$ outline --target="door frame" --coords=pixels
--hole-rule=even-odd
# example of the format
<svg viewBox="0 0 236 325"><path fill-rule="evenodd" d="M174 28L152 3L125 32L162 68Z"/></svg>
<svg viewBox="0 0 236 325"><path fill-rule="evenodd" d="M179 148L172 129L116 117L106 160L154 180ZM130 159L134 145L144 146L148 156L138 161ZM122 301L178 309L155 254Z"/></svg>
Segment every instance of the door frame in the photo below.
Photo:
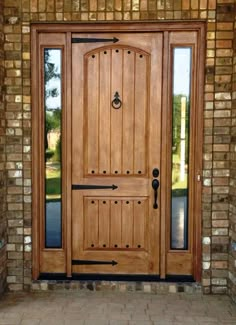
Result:
<svg viewBox="0 0 236 325"><path fill-rule="evenodd" d="M168 115L171 111L171 80L170 75L172 63L168 60L169 47L168 36L170 32L175 32L193 31L197 33L198 44L196 56L198 73L195 81L194 112L198 108L194 123L195 139L193 146L195 160L191 171L194 176L194 181L192 187L194 194L194 203L191 208L192 214L194 210L194 226L195 232L193 238L193 276L196 281L201 281L201 232L202 164L203 130L204 78L205 44L206 24L202 22L134 22L124 23L111 22L107 23L47 24L31 24L31 59L32 113L32 236L33 240L32 255L32 277L35 281L44 270L45 263L50 265L51 257L57 255L57 265L52 265L51 269L67 275L68 278L72 276L71 269L71 174L70 164L71 160L71 43L72 33L78 33L137 32L163 32L164 38L163 52L164 50L163 71L169 71L163 78L162 128L162 148L163 158L160 178L165 179L169 176L168 165L163 161L170 149L169 136ZM63 113L63 127L65 136L62 142L62 149L64 153L62 159L62 184L63 217L62 235L63 239L62 249L46 249L42 247L43 239L43 226L42 222L44 214L44 184L42 180L44 176L44 168L43 143L44 130L41 126L44 122L42 95L42 79L40 75L38 65L41 49L38 42L44 33L45 44L50 41L50 34L54 35L53 45L62 48L66 59L62 65L64 76L62 81L63 87L62 96L63 105L66 109L67 114ZM161 219L160 277L164 279L166 272L167 241L166 230L166 218L170 217L168 198L171 186L164 186L161 191ZM65 157L68 164L65 164Z"/></svg>

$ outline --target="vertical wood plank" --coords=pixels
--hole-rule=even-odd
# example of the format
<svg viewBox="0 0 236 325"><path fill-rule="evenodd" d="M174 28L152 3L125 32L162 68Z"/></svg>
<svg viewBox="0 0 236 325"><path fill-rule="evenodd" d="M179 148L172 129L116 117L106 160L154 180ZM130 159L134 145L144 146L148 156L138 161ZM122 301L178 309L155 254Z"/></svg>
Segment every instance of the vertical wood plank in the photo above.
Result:
<svg viewBox="0 0 236 325"><path fill-rule="evenodd" d="M80 53L86 53L86 48L85 44L78 45L72 44L72 104L72 157L72 178L74 182L79 183L81 179L84 175L85 170L84 165L86 165L87 156L84 156L84 151L83 147L87 148L86 147L86 141L87 129L84 127L86 119L85 105L84 94L86 94L84 76L86 75L84 63L84 54ZM74 157L79 157L75 159Z"/></svg>
<svg viewBox="0 0 236 325"><path fill-rule="evenodd" d="M84 247L85 249L94 247L98 247L98 233L99 235L98 229L99 225L98 222L99 205L98 200L96 200L92 198L86 198L84 201L84 232L85 236ZM95 246L90 246L93 245Z"/></svg>
<svg viewBox="0 0 236 325"><path fill-rule="evenodd" d="M147 229L146 225L147 223L146 219L148 218L146 206L146 201L141 199L136 201L134 201L134 234L133 247L136 248L145 248L145 237Z"/></svg>
<svg viewBox="0 0 236 325"><path fill-rule="evenodd" d="M98 68L99 64L99 54L95 54L90 56L87 60L87 69L86 73L87 83L87 107L84 112L87 112L87 138L86 136L87 144L87 164L86 173L91 174L98 173L98 110L99 88L99 72Z"/></svg>
<svg viewBox="0 0 236 325"><path fill-rule="evenodd" d="M111 202L111 206L110 225L110 247L113 248L120 248L121 246L121 226L122 228L121 219L121 201L119 200L112 200Z"/></svg>
<svg viewBox="0 0 236 325"><path fill-rule="evenodd" d="M62 201L63 215L62 214L64 225L65 233L65 237L64 241L66 252L66 267L67 277L71 277L72 273L72 267L71 263L72 255L72 244L71 240L72 234L72 217L71 210L72 204L71 189L72 177L71 172L72 156L72 152L71 148L72 142L71 126L72 109L71 102L72 104L71 91L71 84L72 64L71 60L72 56L71 35L69 31L66 36L66 45L64 63L65 61L65 79L66 83L65 88L65 105L63 102L63 106L65 107L63 116L64 124L62 126L62 130L65 129L64 142L64 152L62 164L62 182L64 182L63 188L67 189L62 193L62 199L64 193L64 202Z"/></svg>
<svg viewBox="0 0 236 325"><path fill-rule="evenodd" d="M122 170L123 174L133 174L134 149L134 72L135 74L134 67L134 59L135 55L133 51L125 49L123 53L123 103L122 107L123 113L123 163Z"/></svg>
<svg viewBox="0 0 236 325"><path fill-rule="evenodd" d="M131 248L133 247L133 203L131 200L127 199L122 201L122 244L122 248Z"/></svg>
<svg viewBox="0 0 236 325"><path fill-rule="evenodd" d="M166 77L163 80L163 91L162 114L162 125L163 129L162 134L163 134L162 138L161 151L162 152L161 159L161 173L160 178L166 180L170 180L171 175L168 173L171 169L171 154L167 155L167 151L169 154L169 145L172 141L171 136L171 132L169 128L168 118L167 117L171 116L171 111L170 96L168 96L168 89L170 89L170 79L171 73L170 68L169 43L169 33L165 31L164 36L164 46L163 67L163 71L167 71ZM170 212L170 208L169 204L170 200L171 188L170 190L171 182L162 182L161 198L162 205L161 203L160 224L161 229L160 236L160 276L163 280L166 275L166 256L167 246L167 239L169 242L170 235L169 230Z"/></svg>
<svg viewBox="0 0 236 325"><path fill-rule="evenodd" d="M161 97L162 89L162 34L157 35L153 35L152 39L153 49L151 53L150 68L150 88L148 96L150 101L149 108L149 116L148 123L149 134L148 136L149 140L148 159L149 157L148 171L150 176L152 175L152 171L154 167L160 168L161 150L161 115L162 95ZM154 195L150 178L149 195L149 241L149 250L154 253L149 255L150 271L153 272L159 272L160 242L160 214L161 204L160 200L161 190L161 185L158 191L158 197L159 209L153 209L153 203ZM160 180L160 184L165 180Z"/></svg>
<svg viewBox="0 0 236 325"><path fill-rule="evenodd" d="M148 63L148 56L136 53L135 60L135 117L134 154L134 174L146 174L146 160L148 147L147 138L147 124L148 104L148 100L147 96L148 92L147 73ZM142 76L142 78L139 77Z"/></svg>
<svg viewBox="0 0 236 325"><path fill-rule="evenodd" d="M121 174L121 170L122 148L122 112L123 108L115 109L111 107L111 174ZM115 49L112 52L112 67L111 76L112 80L111 91L112 100L113 100L115 92L118 92L122 101L123 96L122 91L122 60L123 58L121 49L118 53Z"/></svg>
<svg viewBox="0 0 236 325"><path fill-rule="evenodd" d="M98 243L99 248L108 248L110 245L110 200L106 199L102 199L104 200L99 200L99 227L98 231L99 241L99 245Z"/></svg>
<svg viewBox="0 0 236 325"><path fill-rule="evenodd" d="M110 174L110 122L111 100L111 92L110 87L111 85L110 70L111 50L108 50L100 52L100 85L99 94L100 92L99 109L99 174Z"/></svg>

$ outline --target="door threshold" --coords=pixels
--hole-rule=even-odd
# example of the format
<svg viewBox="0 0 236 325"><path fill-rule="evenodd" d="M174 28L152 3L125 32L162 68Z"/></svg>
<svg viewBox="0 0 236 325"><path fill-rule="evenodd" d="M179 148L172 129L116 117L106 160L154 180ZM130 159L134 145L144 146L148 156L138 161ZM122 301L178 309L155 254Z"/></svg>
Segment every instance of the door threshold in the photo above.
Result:
<svg viewBox="0 0 236 325"><path fill-rule="evenodd" d="M31 288L32 291L36 291L59 290L64 292L67 291L79 291L84 290L105 292L114 291L126 293L135 292L140 292L154 294L184 293L195 294L202 294L202 288L201 283L194 282L193 278L189 276L178 276L180 275L172 276L168 276L163 281L159 276L151 275L144 275L140 274L136 275L129 275L121 274L123 275L105 274L73 274L72 277L68 277L63 273L41 273L37 281L32 281Z"/></svg>
<svg viewBox="0 0 236 325"><path fill-rule="evenodd" d="M161 279L159 275L149 275L137 274L133 275L125 274L85 274L73 273L71 277L67 277L65 273L41 273L38 280L44 280L67 281L116 281L121 282L119 281L138 282L169 282L173 283L177 282L182 283L196 283L192 276L188 275L167 275L165 279Z"/></svg>

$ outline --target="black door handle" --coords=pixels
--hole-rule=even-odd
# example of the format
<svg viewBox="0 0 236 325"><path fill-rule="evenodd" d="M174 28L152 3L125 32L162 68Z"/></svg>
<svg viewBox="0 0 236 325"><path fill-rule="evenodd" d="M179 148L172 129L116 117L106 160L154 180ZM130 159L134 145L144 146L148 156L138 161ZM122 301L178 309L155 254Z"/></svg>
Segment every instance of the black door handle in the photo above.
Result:
<svg viewBox="0 0 236 325"><path fill-rule="evenodd" d="M154 190L154 201L153 208L156 209L158 208L157 199L158 195L158 191L157 193L159 186L159 181L156 179L155 178L152 182L152 187Z"/></svg>

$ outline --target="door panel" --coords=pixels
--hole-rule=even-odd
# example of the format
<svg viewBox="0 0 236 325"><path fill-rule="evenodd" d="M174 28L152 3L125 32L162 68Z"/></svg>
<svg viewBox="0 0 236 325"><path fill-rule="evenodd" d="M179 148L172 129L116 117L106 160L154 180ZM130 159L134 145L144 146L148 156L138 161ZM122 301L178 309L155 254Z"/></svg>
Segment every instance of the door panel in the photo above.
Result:
<svg viewBox="0 0 236 325"><path fill-rule="evenodd" d="M146 250L147 232L145 221L147 213L147 198L124 197L121 200L120 197L110 199L109 197L84 197L84 249L92 250L101 249L105 250L110 249L121 249L130 250L139 248L145 250Z"/></svg>
<svg viewBox="0 0 236 325"><path fill-rule="evenodd" d="M115 34L119 41L116 45L96 44L72 44L72 184L111 186L115 183L116 189L90 189L74 190L72 196L72 260L101 261L116 261L118 265L74 265L72 271L76 273L88 273L159 274L159 209L153 209L154 194L152 187L152 169L160 166L161 118L162 44L162 33L151 34L145 33L135 34ZM112 104L117 92L122 106L118 108ZM96 38L111 38L109 34L96 34ZM83 34L83 38L92 36Z"/></svg>
<svg viewBox="0 0 236 325"><path fill-rule="evenodd" d="M126 174L133 175L146 173L146 151L148 146L146 134L147 134L148 96L149 87L148 83L149 55L140 52L135 53L135 49L129 49L125 48L117 49L102 48L100 52L94 51L90 52L85 58L85 102L87 99L87 108L85 111L85 117L87 128L85 132L84 147L86 160L84 166L86 175L105 175ZM122 99L122 109L111 109L110 103L113 98L116 91ZM118 74L118 80L115 79Z"/></svg>

